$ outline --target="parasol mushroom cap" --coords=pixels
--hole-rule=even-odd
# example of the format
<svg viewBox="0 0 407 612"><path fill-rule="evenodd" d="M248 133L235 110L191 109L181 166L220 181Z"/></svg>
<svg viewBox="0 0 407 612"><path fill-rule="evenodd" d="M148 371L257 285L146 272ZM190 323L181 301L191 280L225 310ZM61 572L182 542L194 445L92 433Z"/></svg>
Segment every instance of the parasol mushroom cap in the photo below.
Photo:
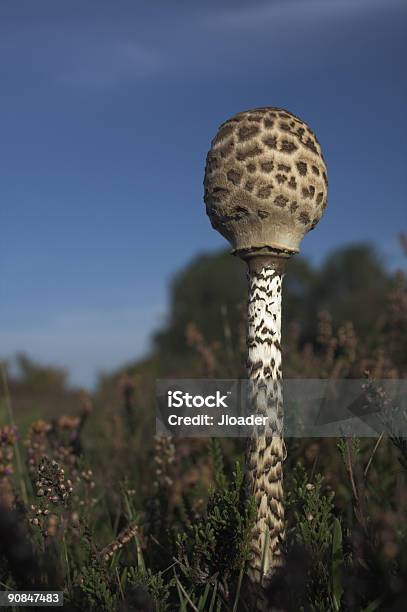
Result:
<svg viewBox="0 0 407 612"><path fill-rule="evenodd" d="M221 125L208 153L204 181L206 210L213 227L230 242L236 254L244 258L260 254L274 252L288 255L298 252L301 240L319 222L327 203L327 170L318 140L307 124L288 111L272 107L265 107L241 112Z"/></svg>

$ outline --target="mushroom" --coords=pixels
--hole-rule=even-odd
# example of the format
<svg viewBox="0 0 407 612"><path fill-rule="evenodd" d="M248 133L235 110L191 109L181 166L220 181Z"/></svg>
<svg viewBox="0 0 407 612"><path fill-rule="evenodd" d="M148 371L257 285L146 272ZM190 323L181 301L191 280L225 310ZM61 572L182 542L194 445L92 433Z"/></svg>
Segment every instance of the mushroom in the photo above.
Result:
<svg viewBox="0 0 407 612"><path fill-rule="evenodd" d="M234 254L244 259L248 266L248 317L247 342L248 352L247 367L251 408L260 414L268 416L268 427L255 429L249 441L246 462L248 490L256 502L256 522L252 537L252 558L248 567L248 575L253 583L264 586L268 584L275 570L283 564L283 548L285 536L283 496L283 462L285 458L285 448L283 435L283 401L281 387L281 294L285 263L290 256L298 252L301 240L320 220L327 203L327 171L319 143L308 125L287 110L271 107L265 107L239 113L221 125L208 153L204 181L206 210L213 227L231 243Z"/></svg>

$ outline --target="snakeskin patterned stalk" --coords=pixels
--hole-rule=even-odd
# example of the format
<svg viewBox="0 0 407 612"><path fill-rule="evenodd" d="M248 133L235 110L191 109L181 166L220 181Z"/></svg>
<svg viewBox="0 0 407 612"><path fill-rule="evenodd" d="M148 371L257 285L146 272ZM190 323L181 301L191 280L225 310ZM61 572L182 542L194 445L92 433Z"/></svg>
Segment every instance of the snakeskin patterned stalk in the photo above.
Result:
<svg viewBox="0 0 407 612"><path fill-rule="evenodd" d="M267 427L255 429L248 445L247 456L247 473L248 491L256 499L256 522L252 539L252 560L249 566L249 576L254 583L267 584L268 579L276 568L283 564L282 545L284 540L283 473L282 467L285 451L283 436L283 402L281 384L281 292L283 274L268 266L256 271L249 270L248 337L248 375L250 383L249 399L252 410L262 416L268 416Z"/></svg>

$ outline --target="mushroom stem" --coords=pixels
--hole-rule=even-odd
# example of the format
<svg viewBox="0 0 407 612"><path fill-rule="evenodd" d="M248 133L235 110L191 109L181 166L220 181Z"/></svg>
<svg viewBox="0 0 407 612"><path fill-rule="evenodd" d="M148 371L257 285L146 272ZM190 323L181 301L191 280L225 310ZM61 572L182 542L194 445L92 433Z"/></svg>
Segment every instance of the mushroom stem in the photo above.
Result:
<svg viewBox="0 0 407 612"><path fill-rule="evenodd" d="M283 437L283 399L281 385L281 296L283 273L281 259L261 257L248 260L249 268L248 334L247 332L248 356L247 364L249 383L249 398L251 409L257 414L267 417L267 427L255 429L249 441L246 459L248 493L254 496L256 505L256 521L251 541L252 558L247 571L252 582L266 586L274 571L283 564L282 547L284 539L283 473L282 464L285 457L285 449Z"/></svg>

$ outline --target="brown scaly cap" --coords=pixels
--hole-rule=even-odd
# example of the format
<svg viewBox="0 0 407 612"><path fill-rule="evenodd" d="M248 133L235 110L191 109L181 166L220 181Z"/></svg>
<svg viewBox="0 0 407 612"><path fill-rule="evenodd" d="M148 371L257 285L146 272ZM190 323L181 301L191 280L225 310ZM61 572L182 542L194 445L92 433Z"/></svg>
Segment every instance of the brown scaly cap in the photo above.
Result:
<svg viewBox="0 0 407 612"><path fill-rule="evenodd" d="M282 109L267 107L239 113L221 125L208 153L204 180L206 209L212 225L230 242L236 254L246 259L256 255L260 256L277 254L281 257L287 257L299 251L299 246L303 236L317 224L323 213L327 203L327 172L320 145L310 128L296 116Z"/></svg>

